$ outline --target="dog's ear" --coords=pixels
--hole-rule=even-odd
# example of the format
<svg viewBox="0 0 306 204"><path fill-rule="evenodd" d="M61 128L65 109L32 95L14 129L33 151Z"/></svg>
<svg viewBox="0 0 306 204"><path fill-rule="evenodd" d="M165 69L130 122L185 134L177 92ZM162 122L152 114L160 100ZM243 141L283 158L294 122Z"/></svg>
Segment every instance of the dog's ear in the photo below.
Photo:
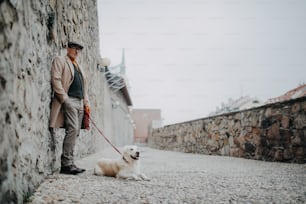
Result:
<svg viewBox="0 0 306 204"><path fill-rule="evenodd" d="M133 151L137 151L138 149L138 147L136 146L131 146L131 149L133 149Z"/></svg>
<svg viewBox="0 0 306 204"><path fill-rule="evenodd" d="M135 147L133 146L128 146L127 149L127 151L131 152L135 151Z"/></svg>
<svg viewBox="0 0 306 204"><path fill-rule="evenodd" d="M129 146L124 146L123 151L123 152L127 152L129 150Z"/></svg>

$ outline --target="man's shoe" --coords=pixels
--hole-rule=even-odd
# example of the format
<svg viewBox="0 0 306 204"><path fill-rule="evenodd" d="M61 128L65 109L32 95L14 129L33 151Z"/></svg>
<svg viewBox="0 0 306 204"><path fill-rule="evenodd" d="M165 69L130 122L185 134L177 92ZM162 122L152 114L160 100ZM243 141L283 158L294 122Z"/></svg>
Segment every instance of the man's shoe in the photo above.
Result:
<svg viewBox="0 0 306 204"><path fill-rule="evenodd" d="M86 171L86 169L84 169L80 168L73 164L72 166L75 168L81 173Z"/></svg>
<svg viewBox="0 0 306 204"><path fill-rule="evenodd" d="M80 170L82 169L78 169L76 166L72 165L68 165L70 166L62 166L60 172L60 173L65 174L70 174L75 175L79 173L80 173L84 172Z"/></svg>

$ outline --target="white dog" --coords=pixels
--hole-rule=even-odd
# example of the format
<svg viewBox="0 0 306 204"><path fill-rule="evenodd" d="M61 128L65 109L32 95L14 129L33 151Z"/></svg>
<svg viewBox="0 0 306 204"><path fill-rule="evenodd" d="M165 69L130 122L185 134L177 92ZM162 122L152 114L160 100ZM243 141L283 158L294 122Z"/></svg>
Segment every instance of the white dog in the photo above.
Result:
<svg viewBox="0 0 306 204"><path fill-rule="evenodd" d="M138 146L125 146L123 150L122 157L121 157L117 159L109 159L103 158L98 161L96 165L94 170L94 174L100 176L107 176L126 179L137 180L150 180L148 177L141 173L140 172L139 161L140 153L137 147Z"/></svg>

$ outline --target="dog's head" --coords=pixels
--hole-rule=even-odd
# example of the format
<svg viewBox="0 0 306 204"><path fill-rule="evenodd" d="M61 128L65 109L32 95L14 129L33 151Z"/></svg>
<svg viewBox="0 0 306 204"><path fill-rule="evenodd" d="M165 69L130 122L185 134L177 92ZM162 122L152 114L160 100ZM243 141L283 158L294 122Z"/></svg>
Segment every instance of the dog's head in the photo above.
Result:
<svg viewBox="0 0 306 204"><path fill-rule="evenodd" d="M129 146L125 146L123 149L123 154L124 160L125 158L128 162L132 162L138 160L139 160L140 154L140 153L137 146L131 145Z"/></svg>

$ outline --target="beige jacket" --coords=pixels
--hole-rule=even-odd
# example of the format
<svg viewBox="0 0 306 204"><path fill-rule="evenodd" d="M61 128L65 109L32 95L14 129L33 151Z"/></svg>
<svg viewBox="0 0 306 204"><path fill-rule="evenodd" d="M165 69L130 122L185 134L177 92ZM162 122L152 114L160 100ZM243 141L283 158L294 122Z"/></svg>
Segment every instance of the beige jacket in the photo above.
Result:
<svg viewBox="0 0 306 204"><path fill-rule="evenodd" d="M51 82L54 95L52 98L51 110L50 119L50 127L59 128L64 126L64 117L63 113L61 109L62 104L68 97L67 93L71 84L72 84L74 77L74 70L72 62L68 56L62 57L64 56L58 56L53 59L51 70ZM87 84L84 73L80 65L79 67L81 72L83 76L84 94L84 103L88 104Z"/></svg>

